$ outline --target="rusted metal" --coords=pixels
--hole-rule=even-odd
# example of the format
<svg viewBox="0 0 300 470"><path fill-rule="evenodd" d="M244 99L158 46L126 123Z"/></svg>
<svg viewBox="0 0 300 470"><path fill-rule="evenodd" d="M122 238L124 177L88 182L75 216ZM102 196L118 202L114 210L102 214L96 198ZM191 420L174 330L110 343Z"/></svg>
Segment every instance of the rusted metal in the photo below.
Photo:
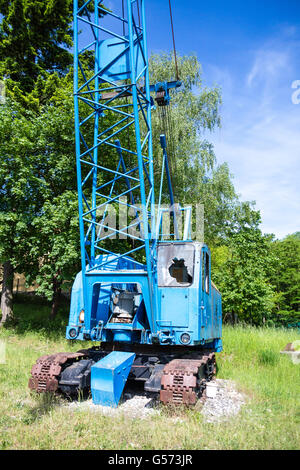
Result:
<svg viewBox="0 0 300 470"><path fill-rule="evenodd" d="M163 106L165 103L165 92L163 89L162 91L158 91L156 94L155 99L158 105L159 106Z"/></svg>
<svg viewBox="0 0 300 470"><path fill-rule="evenodd" d="M288 343L285 347L283 351L290 351L294 352L295 350L293 346L293 343Z"/></svg>
<svg viewBox="0 0 300 470"><path fill-rule="evenodd" d="M194 405L199 397L205 397L205 388L207 381L211 380L215 372L215 357L214 353L204 351L203 353L194 351L192 355L193 359L186 358L176 359L169 359L163 369L161 380L160 401L165 404L171 403L175 405ZM82 359L91 358L95 354L94 360L99 360L98 355L103 351L99 348L78 350L76 353L59 353L40 357L33 366L31 370L31 376L29 380L29 388L39 393L48 392L56 392L60 386L61 375L65 368ZM136 364L133 368L137 374L137 380L143 379L143 372L147 372L149 365L147 361L147 364ZM160 362L157 356L157 361Z"/></svg>
<svg viewBox="0 0 300 470"><path fill-rule="evenodd" d="M58 388L58 384L59 376L62 370L62 367L67 363L73 362L77 360L81 359L87 355L83 352L71 353L59 353L52 355L44 355L37 359L36 364L34 364L31 370L31 376L28 385L30 389L39 393L44 392L55 392Z"/></svg>
<svg viewBox="0 0 300 470"><path fill-rule="evenodd" d="M120 88L113 92L105 92L101 93L100 98L101 101L106 100L111 100L117 98L121 98L128 97L132 96L132 92L131 92L128 87L128 90L123 90L122 92L122 88ZM137 88L140 93L145 93L145 87L143 86Z"/></svg>
<svg viewBox="0 0 300 470"><path fill-rule="evenodd" d="M207 353L209 354L204 354L198 359L175 359L168 363L164 368L161 382L160 401L165 404L173 404L178 405L182 404L187 405L194 405L196 402L198 397L205 388L205 383L211 379L215 373L215 357L214 353Z"/></svg>

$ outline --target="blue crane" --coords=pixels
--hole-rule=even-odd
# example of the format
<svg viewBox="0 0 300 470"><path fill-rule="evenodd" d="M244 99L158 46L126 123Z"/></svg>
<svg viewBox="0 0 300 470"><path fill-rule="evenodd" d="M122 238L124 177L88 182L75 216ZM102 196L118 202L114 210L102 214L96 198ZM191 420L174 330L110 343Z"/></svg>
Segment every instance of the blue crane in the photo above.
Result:
<svg viewBox="0 0 300 470"><path fill-rule="evenodd" d="M101 345L75 353L60 353L40 358L33 367L29 387L40 392L48 390L74 394L81 390L91 390L94 403L111 406L117 406L127 381L143 381L146 392L159 393L162 403L177 403L194 404L215 372L215 352L222 351L221 330L222 322L221 295L211 281L211 257L209 248L202 242L192 240L191 229L192 207L183 208L175 204L166 135L159 136L163 155L153 155L151 114L156 108L167 110L171 97L171 90L182 86L177 74L176 80L150 84L145 15L145 0L123 0L115 11L110 11L98 0L74 1L74 98L81 262L81 269L73 283L69 321L65 337L70 340L93 341ZM161 168L160 185L155 188L154 167L159 160ZM169 206L163 206L162 202L166 181L169 195ZM181 236L177 219L182 213L185 217L185 226ZM164 233L166 217L169 221L170 233Z"/></svg>

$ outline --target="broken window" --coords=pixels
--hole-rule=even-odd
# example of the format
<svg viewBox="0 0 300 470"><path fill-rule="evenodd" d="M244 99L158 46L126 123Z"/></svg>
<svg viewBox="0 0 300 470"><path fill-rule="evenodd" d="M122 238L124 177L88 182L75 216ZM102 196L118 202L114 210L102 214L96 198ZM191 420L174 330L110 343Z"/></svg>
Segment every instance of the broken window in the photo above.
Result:
<svg viewBox="0 0 300 470"><path fill-rule="evenodd" d="M180 259L174 258L172 264L169 268L169 272L171 277L175 278L178 283L191 283L192 281L192 276L188 273L188 269L186 265L185 266L185 261L184 259Z"/></svg>
<svg viewBox="0 0 300 470"><path fill-rule="evenodd" d="M171 244L161 244L158 248L158 285L161 287L186 287L192 284L193 280L194 264L194 246L190 244L177 243Z"/></svg>

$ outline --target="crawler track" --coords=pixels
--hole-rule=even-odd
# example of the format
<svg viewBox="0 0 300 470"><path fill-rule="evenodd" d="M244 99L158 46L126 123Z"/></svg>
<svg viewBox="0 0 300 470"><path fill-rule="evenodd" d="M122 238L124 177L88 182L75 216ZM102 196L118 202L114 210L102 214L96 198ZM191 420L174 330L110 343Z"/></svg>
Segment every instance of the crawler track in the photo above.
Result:
<svg viewBox="0 0 300 470"><path fill-rule="evenodd" d="M78 360L82 359L87 356L82 352L77 352L75 353L58 353L53 355L49 355L41 356L36 362L33 366L31 370L31 375L28 385L30 389L35 391L39 393L44 392L53 392L57 391L59 384L59 377L63 367Z"/></svg>
<svg viewBox="0 0 300 470"><path fill-rule="evenodd" d="M212 379L215 373L215 354L210 352L203 351L203 353L197 353L193 359L186 357L173 359L166 363L162 371L160 391L160 401L165 404L184 405L194 405L198 399L202 396L208 381ZM71 366L79 361L92 358L96 361L108 353L103 351L90 349L91 350L81 350L75 353L59 353L40 357L33 366L31 370L31 376L28 384L30 389L39 393L60 391L66 393L65 383L69 386L68 390L76 392L79 384L71 382L65 382L62 378L65 369ZM135 365L135 368L145 366Z"/></svg>
<svg viewBox="0 0 300 470"><path fill-rule="evenodd" d="M215 372L215 356L213 352L208 354L204 354L200 359L176 359L171 361L164 367L163 374L161 381L160 401L165 404L186 405L194 405L196 402L198 397L201 396L205 388L207 381L211 380Z"/></svg>

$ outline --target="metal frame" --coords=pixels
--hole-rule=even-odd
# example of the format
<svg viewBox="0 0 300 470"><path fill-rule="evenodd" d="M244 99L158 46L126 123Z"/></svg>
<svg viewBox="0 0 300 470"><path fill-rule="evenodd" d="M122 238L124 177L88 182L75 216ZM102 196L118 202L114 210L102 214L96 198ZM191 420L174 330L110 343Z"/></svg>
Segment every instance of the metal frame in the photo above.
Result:
<svg viewBox="0 0 300 470"><path fill-rule="evenodd" d="M149 291L153 293L154 247L150 240L155 232L155 209L152 144L151 107L145 22L145 0L127 0L124 16L104 10L99 0L88 0L79 8L78 0L74 0L74 92L77 176L78 192L81 257L85 305L88 297L86 276L94 272L105 269L105 263L98 254L114 254L116 258L127 257L139 250L144 250L149 284ZM136 223L129 222L122 227L112 227L104 220L110 206L115 204L124 195L130 195L130 202L125 205L132 208L136 217ZM117 234L127 234L128 238L134 240L134 247L122 253L116 254L101 246L101 242ZM122 50L109 58L108 63L101 67L103 41L108 38L116 38ZM94 74L86 74L82 59L87 50L92 52L95 65ZM120 75L113 77L114 66L118 60L123 60L130 68L124 72L124 80L120 85ZM117 28L109 29L101 25L101 17L103 13L119 24L119 28L123 30L120 34L116 32ZM101 156L115 148L117 157L115 167L105 165ZM124 136L124 130L134 127L136 141L135 146L127 145ZM138 237L129 232L132 226L143 227L142 235ZM113 123L108 128L105 124L105 113L113 117ZM120 105L119 99L125 93L129 102ZM102 219L97 221L97 213L100 209L104 209ZM126 160L130 158L135 163L128 168ZM119 189L121 182L127 185L127 191ZM93 127L93 139L89 136ZM85 34L80 35L80 27Z"/></svg>

